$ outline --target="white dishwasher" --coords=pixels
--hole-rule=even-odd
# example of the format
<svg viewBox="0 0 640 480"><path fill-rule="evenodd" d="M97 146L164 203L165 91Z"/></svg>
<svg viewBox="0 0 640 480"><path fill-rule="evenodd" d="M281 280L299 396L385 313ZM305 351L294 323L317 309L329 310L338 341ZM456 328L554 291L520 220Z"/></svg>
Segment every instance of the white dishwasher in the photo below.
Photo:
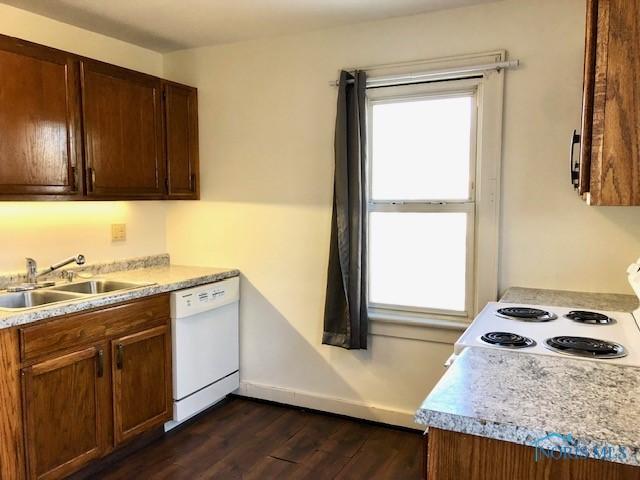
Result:
<svg viewBox="0 0 640 480"><path fill-rule="evenodd" d="M239 278L235 277L226 280L171 293L172 344L173 348L173 420L165 424L165 432L214 404L239 387Z"/></svg>

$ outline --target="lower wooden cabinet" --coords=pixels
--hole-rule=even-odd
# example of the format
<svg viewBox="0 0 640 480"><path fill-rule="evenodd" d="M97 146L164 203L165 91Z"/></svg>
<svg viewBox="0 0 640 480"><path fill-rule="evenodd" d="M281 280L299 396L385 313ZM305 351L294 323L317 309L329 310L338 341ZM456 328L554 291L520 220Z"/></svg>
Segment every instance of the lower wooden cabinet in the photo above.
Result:
<svg viewBox="0 0 640 480"><path fill-rule="evenodd" d="M571 458L555 459L542 455L536 460L534 447L493 439L433 428L429 428L428 434L425 438L425 463L424 478L428 480L575 480L640 480L640 467L589 458Z"/></svg>
<svg viewBox="0 0 640 480"><path fill-rule="evenodd" d="M118 445L143 432L166 421L171 415L171 340L168 326L161 326L112 341L113 369L113 383L115 424L115 441Z"/></svg>
<svg viewBox="0 0 640 480"><path fill-rule="evenodd" d="M23 382L27 460L29 478L40 479L60 478L76 470L90 461L101 456L107 449L104 418L109 406L104 395L108 390L108 382L105 376L104 362L105 344L82 349L35 364L23 370Z"/></svg>
<svg viewBox="0 0 640 480"><path fill-rule="evenodd" d="M26 478L47 480L59 479L77 471L92 461L104 456L143 433L160 426L172 417L172 380L171 337L168 295L161 295L103 309L60 317L47 322L19 329L19 350L22 357L21 382ZM52 351L54 345L47 339L56 338L65 331L64 340L57 342L61 351ZM5 478L24 478L20 473Z"/></svg>

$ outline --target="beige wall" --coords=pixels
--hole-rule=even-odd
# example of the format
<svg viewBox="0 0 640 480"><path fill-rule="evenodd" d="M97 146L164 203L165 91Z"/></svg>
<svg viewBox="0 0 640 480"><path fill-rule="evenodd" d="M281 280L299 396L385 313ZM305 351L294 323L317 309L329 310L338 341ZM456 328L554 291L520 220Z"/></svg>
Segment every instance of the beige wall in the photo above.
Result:
<svg viewBox="0 0 640 480"><path fill-rule="evenodd" d="M587 208L572 191L567 182L567 152L569 132L579 124L584 6L583 0L507 0L490 4L278 38L178 52L164 57L165 75L199 86L202 178L202 202L0 203L0 271L22 268L22 257L29 254L46 263L80 249L91 261L162 252L168 248L175 262L239 267L243 271L242 300L241 368L245 391L272 398L304 403L315 397L323 400L315 405L349 413L348 405L379 407L365 414L390 420L389 412L398 412L397 423L408 424L413 410L439 377L454 335L426 331L427 341L375 335L367 352L352 352L320 345L331 207L333 130L336 91L327 85L342 67L382 64L501 49L522 60L522 68L506 74L504 126L500 284L502 289L512 285L630 293L623 274L626 265L640 254L640 222L637 208ZM0 4L0 33L17 36L159 75L164 68L159 54ZM129 240L124 244L110 244L109 224L127 222Z"/></svg>
<svg viewBox="0 0 640 480"><path fill-rule="evenodd" d="M75 252L83 252L91 262L126 257L166 252L166 205L159 202L84 202L80 203L34 202L0 202L0 271L11 271L24 269L24 256L34 256L43 266ZM153 74L162 74L162 56L157 53L110 38L4 5L0 4L0 33L21 38ZM110 223L127 223L128 237L126 242L112 244L110 240Z"/></svg>
<svg viewBox="0 0 640 480"><path fill-rule="evenodd" d="M401 412L411 412L437 379L451 346L444 344L375 336L368 352L350 352L320 345L330 221L332 184L332 148L336 90L327 85L340 68L407 61L501 49L522 61L522 68L507 73L505 92L500 280L502 290L510 285L630 293L624 277L625 266L640 254L640 220L638 208L588 208L570 189L567 172L569 133L579 125L584 17L583 0L513 0L285 37L183 51L165 56L165 75L199 87L202 179L202 201L196 204L172 204L169 210L168 248L176 262L239 266L245 276L242 291L242 381L278 389L370 404Z"/></svg>

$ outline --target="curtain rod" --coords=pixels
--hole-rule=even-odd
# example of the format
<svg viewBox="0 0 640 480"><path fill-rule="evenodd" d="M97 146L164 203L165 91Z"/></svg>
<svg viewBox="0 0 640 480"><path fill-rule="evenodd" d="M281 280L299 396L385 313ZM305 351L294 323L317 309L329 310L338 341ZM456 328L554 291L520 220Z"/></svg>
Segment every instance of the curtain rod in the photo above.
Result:
<svg viewBox="0 0 640 480"><path fill-rule="evenodd" d="M475 73L480 73L493 70L499 71L503 69L517 68L519 65L519 59L486 64L476 65L446 69L399 75L393 75L368 78L366 84L367 87L375 87L399 85L409 84L444 79L449 79ZM339 85L339 81L330 81L329 85L334 87ZM354 80L350 79L347 83L353 83Z"/></svg>

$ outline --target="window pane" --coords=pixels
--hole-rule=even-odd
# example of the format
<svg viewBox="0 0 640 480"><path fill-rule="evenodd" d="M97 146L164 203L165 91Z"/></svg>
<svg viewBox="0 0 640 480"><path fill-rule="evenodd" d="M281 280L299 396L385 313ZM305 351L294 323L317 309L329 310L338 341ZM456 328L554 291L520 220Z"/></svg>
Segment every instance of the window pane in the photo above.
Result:
<svg viewBox="0 0 640 480"><path fill-rule="evenodd" d="M434 200L469 199L469 191L471 124L473 96L422 99L418 100L372 104L372 200Z"/></svg>
<svg viewBox="0 0 640 480"><path fill-rule="evenodd" d="M466 271L466 245L467 213L453 212L424 213L372 212L370 216L370 225L369 246L370 250L369 273L369 302L393 305L461 311L465 311Z"/></svg>

